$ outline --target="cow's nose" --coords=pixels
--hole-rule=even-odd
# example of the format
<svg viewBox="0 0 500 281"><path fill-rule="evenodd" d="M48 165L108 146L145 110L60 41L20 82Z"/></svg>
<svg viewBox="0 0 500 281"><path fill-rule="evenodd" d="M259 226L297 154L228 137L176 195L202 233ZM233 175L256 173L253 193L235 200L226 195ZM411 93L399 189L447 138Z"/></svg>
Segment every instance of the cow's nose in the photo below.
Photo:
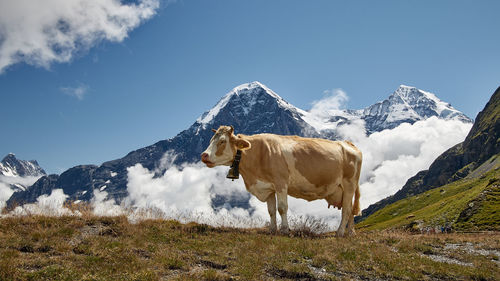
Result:
<svg viewBox="0 0 500 281"><path fill-rule="evenodd" d="M208 157L209 157L208 153L202 153L201 156L201 160L204 162L208 161Z"/></svg>

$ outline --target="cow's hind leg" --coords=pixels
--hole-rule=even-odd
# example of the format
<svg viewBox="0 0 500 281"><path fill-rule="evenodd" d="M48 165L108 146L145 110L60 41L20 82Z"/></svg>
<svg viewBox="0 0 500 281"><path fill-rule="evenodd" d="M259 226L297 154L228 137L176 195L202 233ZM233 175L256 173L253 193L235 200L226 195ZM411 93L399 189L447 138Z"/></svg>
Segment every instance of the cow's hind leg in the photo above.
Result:
<svg viewBox="0 0 500 281"><path fill-rule="evenodd" d="M353 186L355 195L355 200L353 208L349 217L349 220L347 228L348 235L351 236L355 235L354 224L355 226L354 220L354 216L359 214L359 195L360 197L359 190L359 185L357 179L354 179L350 181L352 186Z"/></svg>
<svg viewBox="0 0 500 281"><path fill-rule="evenodd" d="M349 219L347 226L347 235L350 236L354 236L356 233L354 229L354 212L351 212L351 216L350 214Z"/></svg>
<svg viewBox="0 0 500 281"><path fill-rule="evenodd" d="M271 233L275 233L277 231L276 212L276 197L275 193L273 193L268 197L267 202L268 211L270 216L270 231Z"/></svg>
<svg viewBox="0 0 500 281"><path fill-rule="evenodd" d="M287 217L287 211L288 207L287 200L287 194L286 187L285 189L277 192L278 210L280 214L281 218L281 223L280 232L285 233L285 234L289 232L289 227Z"/></svg>
<svg viewBox="0 0 500 281"><path fill-rule="evenodd" d="M350 228L351 226L352 228L354 223L352 211L353 207L352 200L354 193L354 186L347 180L343 180L342 183L343 190L342 201L342 217L341 222L337 231L337 236L342 237L345 235L346 227L349 221ZM351 216L352 218L352 224L351 221Z"/></svg>

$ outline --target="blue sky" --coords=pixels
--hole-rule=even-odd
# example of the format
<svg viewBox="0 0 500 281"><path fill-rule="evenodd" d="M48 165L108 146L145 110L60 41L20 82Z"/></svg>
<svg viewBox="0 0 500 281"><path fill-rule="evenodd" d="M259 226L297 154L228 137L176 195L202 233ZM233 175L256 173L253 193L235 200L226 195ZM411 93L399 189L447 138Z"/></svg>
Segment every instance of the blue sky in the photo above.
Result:
<svg viewBox="0 0 500 281"><path fill-rule="evenodd" d="M49 173L58 173L78 164L97 164L124 156L131 151L174 136L191 125L199 115L210 108L226 93L239 84L259 80L291 103L303 109L310 109L312 101L322 99L324 90L341 88L349 95L348 108L363 108L387 97L401 84L411 85L432 92L472 118L482 109L495 89L500 85L500 24L497 13L500 9L500 1L235 1L186 0L162 2L159 8L154 8L155 14L143 19L140 24L130 24L126 38L102 38L87 45L76 44L68 61L47 60L41 63L28 58L9 62L0 75L0 110L2 115L0 145L0 157L12 151L21 159L36 159ZM0 57L9 46L5 30L14 25L6 15L10 8L7 0L0 1L0 41Z"/></svg>

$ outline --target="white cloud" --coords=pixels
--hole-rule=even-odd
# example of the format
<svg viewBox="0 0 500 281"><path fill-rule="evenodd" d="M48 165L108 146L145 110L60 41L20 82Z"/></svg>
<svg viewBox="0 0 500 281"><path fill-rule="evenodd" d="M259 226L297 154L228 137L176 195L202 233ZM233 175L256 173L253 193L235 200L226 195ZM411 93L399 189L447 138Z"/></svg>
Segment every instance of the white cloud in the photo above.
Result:
<svg viewBox="0 0 500 281"><path fill-rule="evenodd" d="M89 86L85 84L81 83L79 83L79 85L75 87L61 87L60 90L65 94L76 98L79 100L83 100L83 99L85 95L88 91L89 90Z"/></svg>
<svg viewBox="0 0 500 281"><path fill-rule="evenodd" d="M64 204L68 196L64 193L62 189L54 189L50 195L42 195L38 197L36 203L29 204L25 204L21 206L16 207L9 215L19 216L28 215L43 215L52 216L75 215L80 215L80 212L74 212L69 209L64 207Z"/></svg>
<svg viewBox="0 0 500 281"><path fill-rule="evenodd" d="M14 190L10 188L11 187L7 184L0 182L0 212L6 206L6 202L11 196L14 192Z"/></svg>
<svg viewBox="0 0 500 281"><path fill-rule="evenodd" d="M344 108L348 100L347 94L341 89L334 89L332 90L324 90L324 98L312 102L312 107L309 112L314 115L320 117L328 117L336 114L340 110Z"/></svg>
<svg viewBox="0 0 500 281"><path fill-rule="evenodd" d="M124 205L135 210L134 215L138 213L144 215L151 216L150 210L154 210L157 217L177 219L185 222L194 221L214 225L237 226L262 226L264 222L259 216L251 215L248 210L228 205L215 211L212 205L212 198L217 195L224 195L243 196L246 191L241 179L233 182L226 179L227 167L217 167L211 169L198 164L186 164L179 166L168 164L167 170L159 177L155 177L155 171L151 171L138 164L128 168L128 179L127 190L129 195L124 201ZM171 163L175 155L168 151L162 159L164 163ZM251 200L250 204L255 203Z"/></svg>
<svg viewBox="0 0 500 281"><path fill-rule="evenodd" d="M121 42L126 38L129 32L154 15L159 7L159 0L138 0L138 4L125 4L118 0L17 0L13 1L0 0L0 74L11 65L22 62L36 66L48 68L52 62L69 62L74 55L80 52L84 52L96 44L104 40L115 42Z"/></svg>
<svg viewBox="0 0 500 281"><path fill-rule="evenodd" d="M106 191L101 191L96 188L93 192L93 196L90 203L91 203L92 210L95 215L102 216L117 216L122 215L126 213L125 209L117 205L114 199L106 199L108 194Z"/></svg>
<svg viewBox="0 0 500 281"><path fill-rule="evenodd" d="M6 206L6 202L11 196L15 191L15 190L11 188L11 185L19 184L25 187L31 186L34 183L40 178L40 176L36 177L28 176L29 177L10 176L6 176L0 175L0 212Z"/></svg>

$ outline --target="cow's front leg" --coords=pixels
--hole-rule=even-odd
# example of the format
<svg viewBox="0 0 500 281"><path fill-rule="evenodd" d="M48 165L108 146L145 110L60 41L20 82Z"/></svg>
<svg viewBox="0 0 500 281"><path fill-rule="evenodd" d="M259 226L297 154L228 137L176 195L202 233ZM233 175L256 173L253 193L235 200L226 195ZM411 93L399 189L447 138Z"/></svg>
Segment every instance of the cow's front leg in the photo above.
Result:
<svg viewBox="0 0 500 281"><path fill-rule="evenodd" d="M275 193L273 193L268 197L267 202L268 211L270 216L270 231L271 233L275 233L277 231L276 212L276 197Z"/></svg>
<svg viewBox="0 0 500 281"><path fill-rule="evenodd" d="M286 187L284 190L280 191L277 192L278 210L279 213L281 217L281 223L280 232L285 233L285 234L289 232L289 227L287 217L287 211L288 207L287 200L287 196Z"/></svg>

